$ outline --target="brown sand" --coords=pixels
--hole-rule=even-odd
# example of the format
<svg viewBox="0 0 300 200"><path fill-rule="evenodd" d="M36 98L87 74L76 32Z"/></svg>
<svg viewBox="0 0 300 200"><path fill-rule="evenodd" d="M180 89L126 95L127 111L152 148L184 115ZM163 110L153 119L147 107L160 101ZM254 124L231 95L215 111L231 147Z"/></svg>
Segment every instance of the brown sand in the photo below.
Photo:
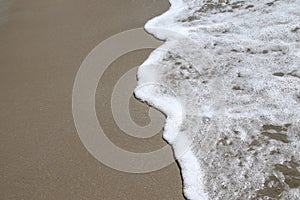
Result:
<svg viewBox="0 0 300 200"><path fill-rule="evenodd" d="M147 20L165 11L169 6L168 1L154 0L91 0L87 1L79 0L14 0L9 11L1 12L0 20L0 73L1 101L0 124L1 143L0 148L0 199L130 199L183 199L181 185L180 171L175 163L159 171L146 174L129 174L120 172L104 166L90 155L80 141L75 128L72 116L71 103L72 88L75 76L80 64L93 47L110 36L117 33L131 28L142 27ZM165 144L160 135L154 137L146 141L138 141L122 134L112 120L110 110L105 108L105 102L109 102L109 98L103 99L103 94L109 94L113 84L123 72L141 63L147 56L150 51L145 50L131 53L122 57L112 64L106 73L109 77L105 86L99 88L96 98L102 98L101 102L97 101L97 112L101 124L114 132L109 137L120 146L126 148L135 147L137 151L148 150ZM132 98L131 107L136 109L132 112L134 119L144 119L146 107ZM0 8L8 5L6 0L0 0ZM137 120L142 124L148 120Z"/></svg>

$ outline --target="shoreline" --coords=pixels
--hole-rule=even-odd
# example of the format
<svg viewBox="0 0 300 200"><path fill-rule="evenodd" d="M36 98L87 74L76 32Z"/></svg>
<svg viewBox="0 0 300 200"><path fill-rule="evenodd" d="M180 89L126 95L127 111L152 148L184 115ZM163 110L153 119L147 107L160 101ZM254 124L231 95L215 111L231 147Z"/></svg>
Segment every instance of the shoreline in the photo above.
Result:
<svg viewBox="0 0 300 200"><path fill-rule="evenodd" d="M184 196L188 199L192 199L203 200L208 199L208 195L205 191L203 183L203 175L201 167L194 152L190 148L192 142L188 136L183 134L180 130L180 127L184 121L184 115L183 106L178 98L164 94L151 93L147 88L143 91L135 91L135 95L140 99L149 103L166 115L166 122L164 128L163 137L172 147L174 156L179 167L182 180ZM157 39L165 41L163 45L167 45L169 36L164 31L163 33L164 27L160 25L162 24L178 12L178 9L183 9L185 5L181 2L175 2L170 0L170 8L165 12L148 21L145 25L145 29L147 33L153 36ZM136 89L144 84L146 85L156 81L155 78L151 79L151 77L155 77L156 73L160 73L146 67L148 64L152 65L159 61L161 57L165 57L165 52L160 52L159 48L153 51L150 55L138 69L138 85Z"/></svg>
<svg viewBox="0 0 300 200"><path fill-rule="evenodd" d="M167 1L118 1L98 1L86 2L66 0L62 2L54 1L49 2L28 0L30 1L15 1L8 13L10 18L0 26L1 46L1 83L2 99L1 104L4 108L0 116L1 122L1 164L1 190L0 199L134 199L183 199L180 173L176 163L158 171L145 174L131 174L119 172L102 165L89 154L80 141L73 122L71 106L72 87L76 73L82 61L97 44L109 37L125 30L138 27L143 27L147 20L164 12L169 6ZM160 134L148 140L139 141L124 135L117 127L106 107L110 99L107 98L114 81L120 77L121 73L143 62L149 54L150 50L146 50L125 55L114 62L107 72L108 81L104 88L103 93L96 93L102 101L98 102L97 113L102 113L98 117L105 127L113 132L108 137L119 146L137 151L148 151L166 144ZM131 105L133 118L139 124L147 124L147 107L133 98Z"/></svg>
<svg viewBox="0 0 300 200"><path fill-rule="evenodd" d="M298 2L293 1L293 6L284 2L279 2L274 5L259 1L246 1L237 6L233 3L227 2L212 3L191 1L179 2L170 0L172 9L157 17L147 22L145 26L147 31L158 38L166 40L164 47L155 50L139 69L139 87L144 84L153 86L138 92L137 97L153 105L167 114L167 121L164 132L164 136L172 145L182 170L185 196L189 199L193 199L224 198L268 198L299 199L299 183L296 178L300 176L297 170L299 158L296 150L299 145L298 134L299 124L298 119L299 113L290 111L299 103L299 98L295 99L295 94L299 92L297 85L299 85L299 69L293 64L299 60L298 53L299 47L294 45L299 39L295 28ZM165 29L175 32L183 33L186 37L179 39ZM192 151L188 151L180 158L178 151L183 150L190 145ZM289 168L295 170L295 178L291 178L289 173L285 170ZM280 54L269 53L274 51L274 46L284 53ZM177 135L181 138L179 143L174 140ZM192 144L185 146L187 140L192 140ZM270 153L271 149L277 149L276 154ZM278 25L278 21L284 20L284 25ZM266 34L266 30L272 30L272 34ZM233 20L238 26L232 26ZM274 108L269 106L274 103ZM242 50L247 46L248 50ZM268 63L267 69L264 63ZM279 40L274 43L275 38ZM189 43L190 38L194 39ZM271 181L274 185L270 186ZM253 148L257 146L262 148Z"/></svg>

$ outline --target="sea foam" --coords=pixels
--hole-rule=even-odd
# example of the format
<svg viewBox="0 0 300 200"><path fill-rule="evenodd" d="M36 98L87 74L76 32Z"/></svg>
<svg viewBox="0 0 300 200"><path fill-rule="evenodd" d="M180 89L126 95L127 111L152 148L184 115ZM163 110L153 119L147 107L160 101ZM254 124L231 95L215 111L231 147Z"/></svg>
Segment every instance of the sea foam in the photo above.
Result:
<svg viewBox="0 0 300 200"><path fill-rule="evenodd" d="M164 45L154 51L138 70L138 86L135 92L137 97L164 112L167 118L163 136L172 146L182 172L184 188L184 196L189 199L300 199L300 99L300 0L273 1L267 0L247 0L243 1L231 0L170 0L171 6L167 12L147 22L145 29L159 39L166 41Z"/></svg>

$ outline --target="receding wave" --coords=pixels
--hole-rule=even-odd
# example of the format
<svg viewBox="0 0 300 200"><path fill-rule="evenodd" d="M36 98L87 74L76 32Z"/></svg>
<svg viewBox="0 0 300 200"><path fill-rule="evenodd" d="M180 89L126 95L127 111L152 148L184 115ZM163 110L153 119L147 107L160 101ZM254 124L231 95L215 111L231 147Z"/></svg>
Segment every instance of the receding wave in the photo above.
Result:
<svg viewBox="0 0 300 200"><path fill-rule="evenodd" d="M181 168L184 182L184 193L187 199L300 199L300 42L300 0L247 0L243 1L231 0L171 0L171 7L167 12L149 21L144 28L158 38L166 41L164 45L155 50L139 69L138 76L138 86L151 83L164 86L162 88L146 87L136 92L136 96L163 111L167 116L164 137L172 146Z"/></svg>

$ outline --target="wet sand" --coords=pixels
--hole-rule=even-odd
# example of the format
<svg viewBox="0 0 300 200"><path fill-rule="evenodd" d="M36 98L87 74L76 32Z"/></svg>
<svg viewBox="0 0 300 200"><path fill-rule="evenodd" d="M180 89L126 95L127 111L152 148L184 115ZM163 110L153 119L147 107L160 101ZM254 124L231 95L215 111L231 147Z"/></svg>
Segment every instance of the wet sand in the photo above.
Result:
<svg viewBox="0 0 300 200"><path fill-rule="evenodd" d="M0 155L0 199L119 199L183 199L180 173L178 167L175 163L161 170L145 174L131 174L120 172L105 166L91 156L82 144L76 131L72 116L71 102L73 82L77 71L82 61L95 46L108 37L125 30L143 26L148 19L158 15L168 9L169 5L167 1L129 0L94 1L64 0L41 1L33 0L15 0L10 6L9 10L1 11L0 24L0 87L1 93L0 132L1 136ZM97 91L97 112L100 123L110 132L109 138L119 146L134 151L148 151L165 145L160 134L148 140L138 140L125 135L117 128L111 116L111 112L106 103L110 101L109 95L114 84L123 73L136 66L146 59L151 50L135 51L123 56L114 62L105 73L103 84ZM148 123L146 115L147 107L139 102L132 98L131 102L132 114L137 123L144 124ZM6 0L2 0L0 7L9 5Z"/></svg>

